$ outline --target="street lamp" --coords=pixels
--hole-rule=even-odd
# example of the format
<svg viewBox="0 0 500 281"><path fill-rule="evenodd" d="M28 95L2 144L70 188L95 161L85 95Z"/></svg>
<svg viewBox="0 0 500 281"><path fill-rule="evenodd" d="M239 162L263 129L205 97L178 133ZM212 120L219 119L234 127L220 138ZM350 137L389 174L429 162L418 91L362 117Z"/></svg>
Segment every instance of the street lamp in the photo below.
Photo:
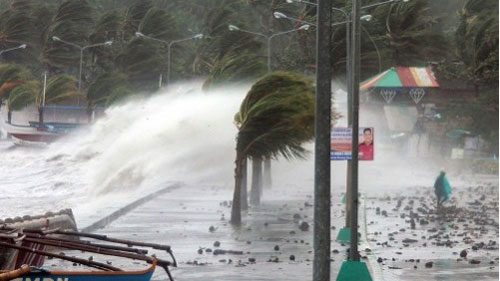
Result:
<svg viewBox="0 0 500 281"><path fill-rule="evenodd" d="M316 24L311 23L306 21L300 20L300 19L288 16L283 13L279 12L274 12L273 14L276 19L283 19L281 18L287 19L298 22L306 24L312 26L316 27ZM360 17L360 20L368 22L372 19L372 15L365 15ZM351 21L349 20L348 20L340 22L334 23L330 26L334 26L338 25L351 23Z"/></svg>
<svg viewBox="0 0 500 281"><path fill-rule="evenodd" d="M231 31L238 31L255 35L263 37L267 39L267 68L268 72L271 72L271 41L274 37L302 30L307 30L309 29L311 25L309 24L305 24L295 29L290 30L276 33L269 35L264 34L247 30L238 27L232 24L228 25L228 29Z"/></svg>
<svg viewBox="0 0 500 281"><path fill-rule="evenodd" d="M317 7L318 17L318 24L325 22L329 22L330 18L324 14L325 10L339 11L344 14L346 21L351 22L355 31L352 37L350 34L351 24L347 25L347 67L348 114L348 121L349 127L352 127L352 160L348 165L348 175L347 190L352 194L347 198L351 203L350 209L351 213L350 224L350 246L349 261L353 262L350 268L344 268L345 263L343 264L338 276L337 280L355 280L357 275L353 274L355 263L357 268L361 269L369 275L366 265L360 263L358 249L358 220L357 216L358 200L358 152L359 106L360 40L360 15L361 9L365 9L387 4L399 2L407 2L410 0L392 0L370 5L364 7L360 7L360 0L352 0L353 7L352 14L341 9L333 8L329 0L319 0L318 4L302 0L287 0L288 3L297 2L312 5ZM315 200L314 212L315 216L315 225L314 242L315 258L323 258L329 255L323 255L321 243L316 241L321 239L320 235L325 235L321 228L316 228L316 224L320 223L329 226L329 218L330 210L329 206L318 205L316 199ZM325 174L320 171L327 169L329 172L330 168L329 163L317 160L318 165L315 169L315 179L320 178L317 182L324 183L330 183L330 173ZM321 266L316 266L316 260L313 269L313 276L321 276L322 280L329 280L329 271L324 275ZM315 199L320 195L329 195L329 192L323 192L319 185L315 184ZM330 136L330 128L325 128L315 119L315 127L318 132L319 129L328 130L328 136ZM315 118L327 119L332 112L326 112ZM321 143L321 149L316 149L315 153L328 146L328 143ZM320 73L318 63L317 80L320 81L320 75L325 75L325 73ZM326 153L321 153L322 158L328 157ZM330 239L330 233L326 231L326 237ZM318 42L318 58L320 51L320 45ZM330 98L331 92L327 90L328 98ZM348 225L349 219L346 215L346 225ZM317 41L325 40L321 36ZM349 271L349 274L342 274L344 271ZM330 80L326 79L321 81L325 83ZM316 109L321 104L316 103ZM320 217L321 219L316 220L316 216ZM322 33L318 32L318 37ZM318 140L315 145L318 146ZM318 109L316 113L318 116Z"/></svg>
<svg viewBox="0 0 500 281"><path fill-rule="evenodd" d="M77 48L80 49L80 61L79 70L78 89L80 92L81 88L81 80L82 72L83 58L83 54L84 50L89 48L101 46L108 46L112 45L113 41L108 41L101 43L94 44L85 46L80 46L74 43L73 43L63 40L56 36L51 37L54 41L58 41Z"/></svg>
<svg viewBox="0 0 500 281"><path fill-rule="evenodd" d="M369 8L386 4L392 3L403 2L405 3L411 1L409 0L388 0L390 1L386 1L378 3L377 3L370 5L364 6L359 9L362 9ZM301 3L313 6L317 6L317 3L315 3L303 0L286 0L287 3ZM342 10L337 8L336 8L332 8L332 10Z"/></svg>
<svg viewBox="0 0 500 281"><path fill-rule="evenodd" d="M181 39L170 41L170 42L159 39L145 35L141 32L137 32L135 33L136 37L140 37L159 42L166 44L167 44L167 85L171 84L170 83L170 75L171 55L171 48L173 44L185 41L192 40L196 40L203 39L204 35L200 33L193 36ZM161 86L161 81L160 83L160 88Z"/></svg>
<svg viewBox="0 0 500 281"><path fill-rule="evenodd" d="M0 55L2 55L4 53L15 50L20 49L25 49L27 45L25 44L23 44L16 47L10 48L4 50L0 50Z"/></svg>

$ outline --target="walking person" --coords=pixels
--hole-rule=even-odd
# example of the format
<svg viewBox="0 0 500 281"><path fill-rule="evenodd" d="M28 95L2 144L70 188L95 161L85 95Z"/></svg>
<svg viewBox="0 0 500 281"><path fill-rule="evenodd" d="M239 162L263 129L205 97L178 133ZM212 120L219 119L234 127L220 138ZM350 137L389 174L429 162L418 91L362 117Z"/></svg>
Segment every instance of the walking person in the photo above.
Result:
<svg viewBox="0 0 500 281"><path fill-rule="evenodd" d="M437 212L440 213L441 211L442 203L445 201L449 199L451 192L451 187L447 179L446 178L444 169L442 169L439 175L436 179L434 185L434 191L436 195L437 201Z"/></svg>

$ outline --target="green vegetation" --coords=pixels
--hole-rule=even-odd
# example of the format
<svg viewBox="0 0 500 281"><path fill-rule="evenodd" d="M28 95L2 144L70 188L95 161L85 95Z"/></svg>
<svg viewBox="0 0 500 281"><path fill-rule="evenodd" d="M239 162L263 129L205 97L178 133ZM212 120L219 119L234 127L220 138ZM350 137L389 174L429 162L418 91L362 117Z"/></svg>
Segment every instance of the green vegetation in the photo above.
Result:
<svg viewBox="0 0 500 281"><path fill-rule="evenodd" d="M240 111L236 114L235 119L239 130L237 135L236 152L235 185L231 221L235 224L241 223L241 202L242 166L245 159L250 158L254 163L260 163L264 157L277 157L282 156L287 159L296 158L302 158L307 154L303 144L313 139L314 123L314 88L311 81L296 74L281 72L275 72L265 76L254 84L241 104ZM254 187L252 191L251 199L260 194L259 187Z"/></svg>

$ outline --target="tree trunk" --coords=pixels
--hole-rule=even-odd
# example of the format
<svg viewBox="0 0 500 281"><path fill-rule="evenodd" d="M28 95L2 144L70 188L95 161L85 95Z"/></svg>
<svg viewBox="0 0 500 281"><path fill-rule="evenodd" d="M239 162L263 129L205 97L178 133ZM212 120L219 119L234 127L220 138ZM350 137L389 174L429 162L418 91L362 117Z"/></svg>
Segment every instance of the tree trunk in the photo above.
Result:
<svg viewBox="0 0 500 281"><path fill-rule="evenodd" d="M10 124L11 124L12 118L12 112L9 108L7 116L7 123Z"/></svg>
<svg viewBox="0 0 500 281"><path fill-rule="evenodd" d="M252 182L250 199L250 203L254 205L260 205L260 201L262 184L262 160L263 159L254 157L252 160Z"/></svg>
<svg viewBox="0 0 500 281"><path fill-rule="evenodd" d="M43 107L39 107L38 109L39 113L39 122L40 124L44 122L44 109Z"/></svg>
<svg viewBox="0 0 500 281"><path fill-rule="evenodd" d="M241 196L242 174L242 164L243 160L238 151L237 154L235 164L236 165L235 170L235 187L233 197L232 207L231 214L231 224L239 226L240 224L241 226Z"/></svg>
<svg viewBox="0 0 500 281"><path fill-rule="evenodd" d="M264 167L263 174L264 172L263 178L264 182L263 184L264 188L269 189L271 189L272 185L271 165L271 159L270 157L266 157L264 163Z"/></svg>
<svg viewBox="0 0 500 281"><path fill-rule="evenodd" d="M242 163L242 174L241 193L241 206L242 210L248 210L248 202L247 183L247 165L248 161L246 157L245 157Z"/></svg>
<svg viewBox="0 0 500 281"><path fill-rule="evenodd" d="M90 106L90 103L87 107L87 112L88 124L93 123L94 119L93 117L94 111L94 107Z"/></svg>

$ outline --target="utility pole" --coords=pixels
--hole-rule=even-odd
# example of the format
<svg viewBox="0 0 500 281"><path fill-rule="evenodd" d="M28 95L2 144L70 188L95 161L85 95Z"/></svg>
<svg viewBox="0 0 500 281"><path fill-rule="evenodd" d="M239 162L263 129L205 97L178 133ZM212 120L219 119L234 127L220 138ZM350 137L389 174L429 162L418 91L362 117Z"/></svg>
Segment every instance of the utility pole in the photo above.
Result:
<svg viewBox="0 0 500 281"><path fill-rule="evenodd" d="M351 63L352 78L351 82L352 98L352 143L351 180L351 219L350 228L351 232L350 243L350 261L359 261L358 244L358 172L358 156L359 118L359 93L360 71L360 0L353 0L352 15L352 50Z"/></svg>
<svg viewBox="0 0 500 281"><path fill-rule="evenodd" d="M347 106L348 104L347 113L347 122L348 128L352 128L352 86L351 81L352 79L351 74L352 70L351 59L351 33L352 17L350 13L348 15L347 21L349 21L346 25L346 48L347 50L346 57L348 64L346 68L347 85ZM351 180L352 176L351 169L351 160L347 160L346 183L346 216L345 227L350 227L350 220L351 190Z"/></svg>
<svg viewBox="0 0 500 281"><path fill-rule="evenodd" d="M315 169L314 224L314 243L313 281L330 281L330 276L330 177L330 141L331 119L331 76L332 72L331 61L331 12L332 4L330 0L319 0L317 10L317 26L316 61L317 65L315 107Z"/></svg>
<svg viewBox="0 0 500 281"><path fill-rule="evenodd" d="M360 0L353 0L352 15L352 39L351 37L352 48L350 67L352 79L350 81L352 93L352 144L351 177L351 204L350 208L351 212L350 233L350 247L348 260L343 262L337 277L336 281L373 281L365 263L360 260L358 249L358 157L359 112L359 91L360 69Z"/></svg>

